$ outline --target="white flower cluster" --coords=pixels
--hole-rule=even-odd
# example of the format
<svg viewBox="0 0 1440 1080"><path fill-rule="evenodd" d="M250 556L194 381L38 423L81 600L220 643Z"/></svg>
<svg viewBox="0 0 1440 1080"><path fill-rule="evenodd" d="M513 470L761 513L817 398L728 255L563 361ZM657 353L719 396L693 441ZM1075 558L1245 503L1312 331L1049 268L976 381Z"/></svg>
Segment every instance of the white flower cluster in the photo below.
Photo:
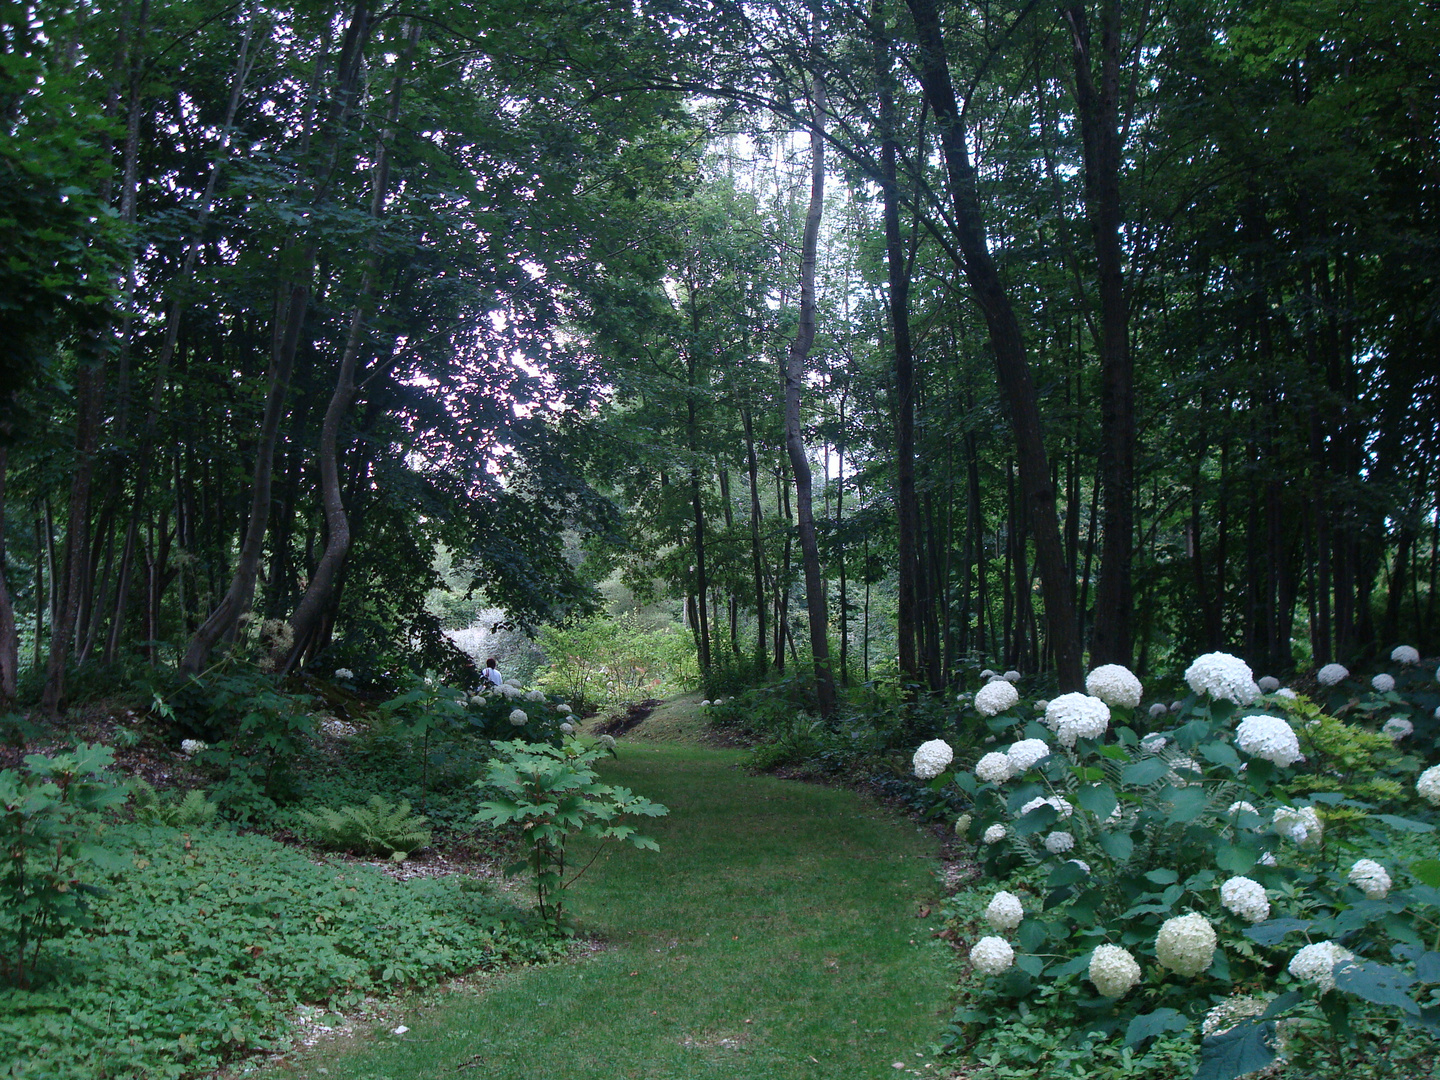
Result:
<svg viewBox="0 0 1440 1080"><path fill-rule="evenodd" d="M1072 864L1078 866L1085 874L1089 875L1091 872L1091 866L1086 862L1077 858L1066 860L1066 864Z"/></svg>
<svg viewBox="0 0 1440 1080"><path fill-rule="evenodd" d="M1317 672L1316 677L1321 686L1333 687L1349 677L1349 670L1339 663L1329 663L1320 668Z"/></svg>
<svg viewBox="0 0 1440 1080"><path fill-rule="evenodd" d="M1327 940L1303 946L1291 960L1287 969L1291 975L1304 981L1317 983L1322 993L1333 989L1335 984L1333 969L1338 962L1352 960L1355 954L1333 941Z"/></svg>
<svg viewBox="0 0 1440 1080"><path fill-rule="evenodd" d="M1408 645L1400 645L1393 648L1390 659L1394 662L1409 666L1419 664L1420 655L1417 649Z"/></svg>
<svg viewBox="0 0 1440 1080"><path fill-rule="evenodd" d="M525 700L532 702L543 702L545 698L544 692L538 689L534 689L525 694Z"/></svg>
<svg viewBox="0 0 1440 1080"><path fill-rule="evenodd" d="M566 722L562 722L559 726L559 730L565 735L573 734L575 730L573 724Z"/></svg>
<svg viewBox="0 0 1440 1080"><path fill-rule="evenodd" d="M1272 676L1267 675L1260 678L1257 683L1258 687L1262 693L1269 694L1277 691L1281 685L1278 679Z"/></svg>
<svg viewBox="0 0 1440 1080"><path fill-rule="evenodd" d="M980 939L971 949L969 955L970 961L975 968L986 975L998 975L1009 969L1014 964L1014 952L1012 947L1000 937L988 936Z"/></svg>
<svg viewBox="0 0 1440 1080"><path fill-rule="evenodd" d="M1394 690L1395 686L1395 681L1393 677L1387 673L1379 673L1372 678L1371 683L1373 689L1378 693L1388 693Z"/></svg>
<svg viewBox="0 0 1440 1080"><path fill-rule="evenodd" d="M528 715L522 710L516 707L509 715L509 722L515 726L522 726L528 721Z"/></svg>
<svg viewBox="0 0 1440 1080"><path fill-rule="evenodd" d="M1417 793L1430 804L1440 807L1440 764L1429 768L1422 772L1417 780L1416 787Z"/></svg>
<svg viewBox="0 0 1440 1080"><path fill-rule="evenodd" d="M572 715L572 709L570 705L566 703L561 703L556 706L556 711L561 715Z"/></svg>
<svg viewBox="0 0 1440 1080"><path fill-rule="evenodd" d="M1402 717L1392 717L1387 719L1382 727L1381 732L1397 742L1413 734L1414 728L1413 724L1409 719Z"/></svg>
<svg viewBox="0 0 1440 1080"><path fill-rule="evenodd" d="M1024 916L1023 907L1018 897L1007 891L1001 890L995 894L985 911L985 919L997 933L1005 933L1018 927Z"/></svg>
<svg viewBox="0 0 1440 1080"><path fill-rule="evenodd" d="M1348 874L1348 881L1360 888L1368 899L1383 899L1388 893L1392 884L1391 877L1382 865L1370 859L1360 859L1355 862Z"/></svg>
<svg viewBox="0 0 1440 1080"><path fill-rule="evenodd" d="M187 757L191 757L200 752L208 749L208 744L204 741L193 739L185 739L181 741L181 753Z"/></svg>
<svg viewBox="0 0 1440 1080"><path fill-rule="evenodd" d="M1191 913L1168 919L1161 927L1156 940L1156 958L1160 964L1183 976L1192 977L1208 969L1212 962L1217 940L1213 927L1203 914Z"/></svg>
<svg viewBox="0 0 1440 1080"><path fill-rule="evenodd" d="M708 699L705 699L700 702L700 707L707 708L711 706L712 702Z"/></svg>
<svg viewBox="0 0 1440 1080"><path fill-rule="evenodd" d="M1168 711L1168 707L1163 702L1156 702L1151 705L1148 711L1149 718L1153 720L1158 719L1166 715Z"/></svg>
<svg viewBox="0 0 1440 1080"><path fill-rule="evenodd" d="M520 688L510 684L503 684L498 688L498 692L508 700L513 700L522 697L524 693Z"/></svg>
<svg viewBox="0 0 1440 1080"><path fill-rule="evenodd" d="M1031 811L1043 805L1050 805L1056 810L1060 819L1068 819L1073 813L1073 806L1062 796L1056 795L1049 797L1037 797L1024 804L1021 808L1017 816L1022 818Z"/></svg>
<svg viewBox="0 0 1440 1080"><path fill-rule="evenodd" d="M1090 980L1103 997L1119 999L1140 982L1141 970L1135 958L1126 950L1119 946L1103 944L1096 947L1091 956L1088 973Z"/></svg>
<svg viewBox="0 0 1440 1080"><path fill-rule="evenodd" d="M1248 665L1241 659L1223 652L1215 652L1200 656L1187 668L1184 677L1191 690L1197 694L1209 694L1212 698L1230 701L1243 707L1250 704L1261 694Z"/></svg>
<svg viewBox="0 0 1440 1080"><path fill-rule="evenodd" d="M482 705L488 700L484 694L477 694L479 693L471 695L469 699L471 705Z"/></svg>
<svg viewBox="0 0 1440 1080"><path fill-rule="evenodd" d="M1021 675L1018 671L1012 670L1007 670L1001 677L1012 684L1017 682L1021 679Z"/></svg>
<svg viewBox="0 0 1440 1080"><path fill-rule="evenodd" d="M1269 916L1270 906L1264 887L1252 879L1242 876L1229 878L1221 887L1220 893L1222 906L1239 917L1253 924L1265 921Z"/></svg>
<svg viewBox="0 0 1440 1080"><path fill-rule="evenodd" d="M973 820L972 815L967 812L958 816L954 824L954 831L955 835L962 838L967 835Z"/></svg>
<svg viewBox="0 0 1440 1080"><path fill-rule="evenodd" d="M994 716L1010 708L1019 701L1019 694L1009 681L999 680L989 683L976 692L974 699L975 708L984 716Z"/></svg>
<svg viewBox="0 0 1440 1080"><path fill-rule="evenodd" d="M1106 664L1092 670L1086 678L1085 686L1087 693L1101 700L1111 707L1135 708L1139 706L1143 694L1141 681L1127 668L1117 664Z"/></svg>
<svg viewBox="0 0 1440 1080"><path fill-rule="evenodd" d="M1142 738L1140 745L1142 750L1151 754L1157 754L1168 745L1168 739L1165 735L1157 733L1152 733Z"/></svg>
<svg viewBox="0 0 1440 1080"><path fill-rule="evenodd" d="M1319 844L1323 831L1323 825L1314 807L1279 807L1274 812L1272 818L1272 828L1276 833L1289 839L1299 845L1313 847Z"/></svg>
<svg viewBox="0 0 1440 1080"><path fill-rule="evenodd" d="M607 734L601 734L597 740L600 745L605 748L613 751L617 745L615 738Z"/></svg>
<svg viewBox="0 0 1440 1080"><path fill-rule="evenodd" d="M1030 738L1020 740L1010 746L1006 752L1010 762L1010 771L1012 776L1019 776L1050 755L1050 746L1041 739Z"/></svg>
<svg viewBox="0 0 1440 1080"><path fill-rule="evenodd" d="M1242 800L1234 802L1226 809L1226 817L1233 817L1242 811L1251 814L1258 814L1256 807L1247 801Z"/></svg>
<svg viewBox="0 0 1440 1080"><path fill-rule="evenodd" d="M916 751L912 760L913 770L916 777L923 780L928 780L940 775L952 761L954 756L952 748L941 739L932 739L922 744Z"/></svg>
<svg viewBox="0 0 1440 1080"><path fill-rule="evenodd" d="M975 767L975 774L981 781L989 783L1002 783L1009 779L1011 772L1011 760L1005 753L995 752L988 752L980 758Z"/></svg>
<svg viewBox="0 0 1440 1080"><path fill-rule="evenodd" d="M1007 828L1002 824L997 823L989 826L985 831L982 838L983 842L988 845L992 845L999 842L1005 838L1007 834Z"/></svg>
<svg viewBox="0 0 1440 1080"><path fill-rule="evenodd" d="M1201 782L1180 774L1184 772L1191 772L1203 775L1203 768L1190 756L1178 755L1168 760L1172 771L1166 775L1166 781L1174 787L1184 787Z"/></svg>
<svg viewBox="0 0 1440 1080"><path fill-rule="evenodd" d="M1109 707L1098 698L1076 692L1064 694L1048 702L1045 714L1045 723L1056 733L1057 739L1065 748L1073 748L1078 738L1096 739L1102 736L1108 728L1110 717Z"/></svg>
<svg viewBox="0 0 1440 1080"><path fill-rule="evenodd" d="M335 669L334 677L339 680L353 681L355 676L352 670L345 668Z"/></svg>
<svg viewBox="0 0 1440 1080"><path fill-rule="evenodd" d="M1289 700L1296 700L1299 696L1293 689L1286 687L1281 687L1274 692L1276 696Z"/></svg>
<svg viewBox="0 0 1440 1080"><path fill-rule="evenodd" d="M1240 750L1253 757L1259 757L1281 766L1289 766L1303 759L1297 736L1285 720L1262 714L1245 717L1236 729L1236 742Z"/></svg>
<svg viewBox="0 0 1440 1080"><path fill-rule="evenodd" d="M1052 854L1060 854L1072 850L1075 845L1074 837L1069 831L1058 830L1047 834L1044 840L1045 849Z"/></svg>

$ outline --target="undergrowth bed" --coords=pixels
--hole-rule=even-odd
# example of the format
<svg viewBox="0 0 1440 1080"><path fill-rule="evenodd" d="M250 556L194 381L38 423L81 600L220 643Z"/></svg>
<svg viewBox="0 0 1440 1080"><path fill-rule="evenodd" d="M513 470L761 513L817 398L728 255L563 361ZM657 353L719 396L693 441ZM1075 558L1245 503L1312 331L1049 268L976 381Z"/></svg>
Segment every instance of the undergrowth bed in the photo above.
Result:
<svg viewBox="0 0 1440 1080"><path fill-rule="evenodd" d="M319 864L266 838L205 829L188 832L157 826L123 825L110 829L105 846L124 853L129 863L94 904L94 932L69 935L52 947L49 969L33 990L0 989L0 1057L6 1076L40 1080L92 1080L193 1075L240 1056L281 1045L297 1006L306 1002L344 1011L369 995L419 987L475 968L550 960L566 947L480 880L452 876L396 881L368 866Z"/></svg>

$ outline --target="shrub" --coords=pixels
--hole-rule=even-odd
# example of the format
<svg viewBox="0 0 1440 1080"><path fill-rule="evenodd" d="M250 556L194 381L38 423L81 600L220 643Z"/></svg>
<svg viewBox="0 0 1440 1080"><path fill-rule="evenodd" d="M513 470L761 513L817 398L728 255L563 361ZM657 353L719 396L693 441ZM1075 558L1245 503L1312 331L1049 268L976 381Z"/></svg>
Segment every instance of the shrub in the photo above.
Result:
<svg viewBox="0 0 1440 1080"><path fill-rule="evenodd" d="M329 849L385 856L396 862L402 861L413 851L430 844L431 832L425 828L426 818L422 815L413 815L410 803L404 799L392 804L375 794L364 806L348 805L335 810L322 807L313 812L301 811L298 816L313 832L320 843Z"/></svg>
<svg viewBox="0 0 1440 1080"><path fill-rule="evenodd" d="M138 776L130 782L132 806L136 821L145 824L165 825L183 829L203 827L212 823L217 815L219 808L217 804L207 800L201 790L189 790L178 798L163 799L151 784Z"/></svg>

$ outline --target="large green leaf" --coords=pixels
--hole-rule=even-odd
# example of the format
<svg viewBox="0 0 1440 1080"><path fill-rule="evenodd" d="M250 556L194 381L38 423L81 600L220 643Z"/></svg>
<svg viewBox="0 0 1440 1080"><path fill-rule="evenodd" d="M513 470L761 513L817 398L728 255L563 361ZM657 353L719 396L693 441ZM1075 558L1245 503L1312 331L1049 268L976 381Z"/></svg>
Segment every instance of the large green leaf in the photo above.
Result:
<svg viewBox="0 0 1440 1080"><path fill-rule="evenodd" d="M1134 1016L1128 1024L1125 1035L1125 1045L1135 1046L1144 1041L1164 1033L1184 1031L1190 1026L1190 1021L1178 1010L1171 1008L1160 1008L1151 1012Z"/></svg>
<svg viewBox="0 0 1440 1080"><path fill-rule="evenodd" d="M1393 1007L1413 1016L1420 1016L1420 1007L1409 995L1409 989L1415 985L1414 978L1392 967L1365 960L1355 960L1335 965L1334 972L1336 988L1353 994L1373 1003Z"/></svg>
<svg viewBox="0 0 1440 1080"><path fill-rule="evenodd" d="M1075 801L1081 807L1103 821L1108 818L1118 805L1118 800L1112 788L1103 784L1094 784L1081 787L1075 792Z"/></svg>
<svg viewBox="0 0 1440 1080"><path fill-rule="evenodd" d="M1160 758L1148 758L1126 766L1121 773L1122 782L1131 786L1147 786L1160 780L1170 772L1168 763Z"/></svg>
<svg viewBox="0 0 1440 1080"><path fill-rule="evenodd" d="M1275 1025L1274 1020L1241 1024L1231 1030L1203 1039L1201 1049L1201 1062L1192 1080L1233 1080L1264 1067L1274 1060L1276 1055L1272 1047Z"/></svg>

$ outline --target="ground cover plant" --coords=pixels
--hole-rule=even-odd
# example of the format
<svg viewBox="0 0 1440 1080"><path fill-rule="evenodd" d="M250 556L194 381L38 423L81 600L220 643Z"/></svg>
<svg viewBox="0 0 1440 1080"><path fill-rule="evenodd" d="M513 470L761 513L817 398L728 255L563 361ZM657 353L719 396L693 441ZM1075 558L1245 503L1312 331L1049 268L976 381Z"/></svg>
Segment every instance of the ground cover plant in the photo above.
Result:
<svg viewBox="0 0 1440 1080"><path fill-rule="evenodd" d="M1022 1063L1035 1075L1117 1075L1115 1060L1160 1073L1189 1058L1197 1080L1228 1080L1288 1057L1301 1069L1337 1057L1429 1069L1440 1032L1440 863L1433 856L1440 769L1402 748L1416 728L1350 725L1277 683L1262 690L1243 661L1209 653L1187 669L1188 695L1173 706L1142 707L1142 685L1129 671L1113 665L1092 671L1086 690L1041 702L1025 701L1004 678L981 686L972 703L994 746L958 765L948 742L933 738L915 750L916 778L964 791L974 807L957 821L957 833L975 846L994 884L953 906L956 926L989 925L967 951L977 979L950 1026L951 1043L983 1061ZM1381 711L1403 709L1388 678L1376 680ZM1376 702L1346 697L1349 714L1376 722Z"/></svg>

